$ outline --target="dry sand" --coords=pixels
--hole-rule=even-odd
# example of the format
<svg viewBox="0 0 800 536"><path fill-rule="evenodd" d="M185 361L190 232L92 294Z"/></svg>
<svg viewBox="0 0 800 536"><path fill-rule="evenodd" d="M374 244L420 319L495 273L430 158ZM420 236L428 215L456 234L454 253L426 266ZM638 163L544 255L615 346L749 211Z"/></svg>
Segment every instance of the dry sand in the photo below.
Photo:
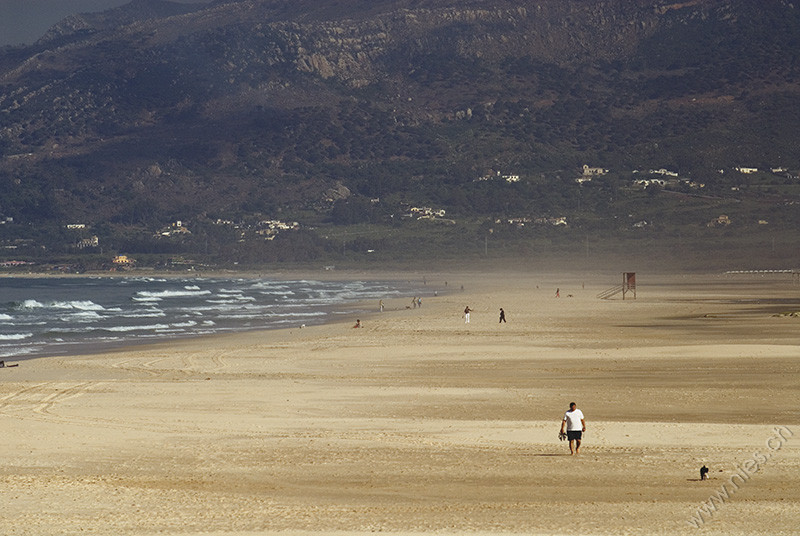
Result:
<svg viewBox="0 0 800 536"><path fill-rule="evenodd" d="M198 339L85 356L21 361L19 367L0 369L0 494L0 535L298 534L355 534L381 531L399 534L799 534L800 518L800 318L774 314L800 309L800 288L787 276L661 276L640 273L637 300L599 300L596 293L615 284L620 274L597 276L478 274L425 274L430 292L419 309L407 309L410 299L386 300L386 312L363 317L362 330L344 324ZM580 456L572 457L557 435L563 413L573 399L586 415L587 431ZM723 490L729 494L697 529L699 507ZM708 465L712 479L699 482L699 467ZM470 325L461 317L466 304L474 309ZM505 308L508 324L498 324L499 307Z"/></svg>

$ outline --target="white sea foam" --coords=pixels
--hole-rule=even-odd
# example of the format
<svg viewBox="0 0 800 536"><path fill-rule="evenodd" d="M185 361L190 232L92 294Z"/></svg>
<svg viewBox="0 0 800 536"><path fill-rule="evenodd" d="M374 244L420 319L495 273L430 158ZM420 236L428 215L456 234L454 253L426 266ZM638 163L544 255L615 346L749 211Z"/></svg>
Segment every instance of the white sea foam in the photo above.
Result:
<svg viewBox="0 0 800 536"><path fill-rule="evenodd" d="M10 334L0 334L0 340L21 340L31 338L33 335L33 333L12 333Z"/></svg>
<svg viewBox="0 0 800 536"><path fill-rule="evenodd" d="M150 331L164 329L168 329L170 326L167 324L153 324L151 325L129 326L116 326L101 328L106 331L115 332L121 332L144 331Z"/></svg>
<svg viewBox="0 0 800 536"><path fill-rule="evenodd" d="M272 313L264 313L265 316L270 317L316 317L325 316L328 314L324 312L312 312L294 313L290 312Z"/></svg>
<svg viewBox="0 0 800 536"><path fill-rule="evenodd" d="M269 296L294 296L298 293L288 288L273 288L271 289L257 289L257 292L262 295ZM310 289L300 289L300 292L306 293L311 292Z"/></svg>
<svg viewBox="0 0 800 536"><path fill-rule="evenodd" d="M79 322L92 322L96 320L102 319L103 317L94 311L83 311L59 317L60 320L66 322L70 322L74 321Z"/></svg>
<svg viewBox="0 0 800 536"><path fill-rule="evenodd" d="M221 314L217 318L232 319L248 319L263 318L267 319L280 318L302 318L321 317L326 316L327 313L323 312L288 313L261 312L259 313L243 313L237 314L233 313Z"/></svg>
<svg viewBox="0 0 800 536"><path fill-rule="evenodd" d="M222 302L209 305L200 305L192 308L192 312L208 312L213 313L231 311L243 311L247 310L252 311L261 311L266 307L272 307L268 305L256 305L245 302Z"/></svg>
<svg viewBox="0 0 800 536"><path fill-rule="evenodd" d="M218 299L210 299L204 300L208 303L231 304L239 304L243 302L254 302L258 300L252 296L238 295L223 295L216 297Z"/></svg>
<svg viewBox="0 0 800 536"><path fill-rule="evenodd" d="M95 311L104 310L104 307L88 300L66 301L62 301L48 302L44 303L33 299L29 299L23 301L19 307L23 309L37 309L41 308L64 309L74 309L88 311Z"/></svg>
<svg viewBox="0 0 800 536"><path fill-rule="evenodd" d="M94 329L93 327L71 328L60 327L56 328L52 328L47 331L53 333L85 333Z"/></svg>
<svg viewBox="0 0 800 536"><path fill-rule="evenodd" d="M149 311L133 311L129 313L121 315L120 316L124 318L161 318L166 316L165 312L158 310Z"/></svg>
<svg viewBox="0 0 800 536"><path fill-rule="evenodd" d="M354 299L365 300L409 295L413 292L394 290L390 284L362 282L278 281L222 278L218 279L197 278L177 279L144 278L117 280L102 278L78 289L72 280L54 280L41 288L20 285L6 298L14 305L6 313L0 313L0 347L4 353L34 347L33 353L62 353L67 345L102 344L139 340L154 340L189 334L232 332L256 328L289 326L323 321L332 315L352 314L352 311L331 313L330 308L343 309L342 304Z"/></svg>
<svg viewBox="0 0 800 536"><path fill-rule="evenodd" d="M293 290L290 286L283 284L263 282L254 284L251 288L255 290L261 291L267 294L282 292L293 292Z"/></svg>
<svg viewBox="0 0 800 536"><path fill-rule="evenodd" d="M38 351L41 348L37 346L16 346L9 350L5 350L0 352L0 357L8 358L9 357L13 357L17 358L23 355L31 354Z"/></svg>
<svg viewBox="0 0 800 536"><path fill-rule="evenodd" d="M283 303L279 305L281 309L291 309L295 308L300 309L307 309L311 307L322 307L330 305L330 302L316 301L306 301L302 302Z"/></svg>
<svg viewBox="0 0 800 536"><path fill-rule="evenodd" d="M70 309L74 309L86 311L101 311L105 308L91 301L86 300L84 301L53 302L51 307L57 308Z"/></svg>
<svg viewBox="0 0 800 536"><path fill-rule="evenodd" d="M184 297L192 297L206 295L210 295L212 291L206 290L174 290L152 291L139 291L134 299L139 298L161 298Z"/></svg>
<svg viewBox="0 0 800 536"><path fill-rule="evenodd" d="M176 328L181 328L192 327L197 325L197 322L192 321L188 321L188 322L177 323L171 324L171 327Z"/></svg>

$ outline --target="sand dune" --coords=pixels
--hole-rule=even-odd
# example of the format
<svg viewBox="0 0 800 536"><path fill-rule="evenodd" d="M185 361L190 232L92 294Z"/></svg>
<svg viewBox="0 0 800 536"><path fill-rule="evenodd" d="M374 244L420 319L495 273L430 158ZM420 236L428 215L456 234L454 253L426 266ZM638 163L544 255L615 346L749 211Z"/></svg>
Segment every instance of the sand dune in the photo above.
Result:
<svg viewBox="0 0 800 536"><path fill-rule="evenodd" d="M598 300L597 293L615 283L619 274L600 275L429 274L422 308L409 309L410 299L385 300L386 312L361 315L362 330L343 324L206 338L90 355L22 361L20 367L0 369L0 433L2 437L0 535L99 534L355 534L381 531L399 534L798 534L800 515L800 319L778 313L800 309L800 288L784 277L640 274L636 300ZM587 431L581 455L573 458L557 437L561 416L573 399L587 416ZM700 465L709 466L711 480L698 481ZM461 316L466 305L474 309L468 325ZM498 324L499 307L505 308L508 324Z"/></svg>

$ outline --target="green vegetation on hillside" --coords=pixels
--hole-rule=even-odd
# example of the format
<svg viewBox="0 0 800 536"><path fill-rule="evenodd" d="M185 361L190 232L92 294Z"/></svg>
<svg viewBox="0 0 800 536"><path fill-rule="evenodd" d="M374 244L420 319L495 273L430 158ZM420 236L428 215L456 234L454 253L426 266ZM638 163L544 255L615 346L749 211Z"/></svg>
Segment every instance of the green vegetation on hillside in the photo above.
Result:
<svg viewBox="0 0 800 536"><path fill-rule="evenodd" d="M736 240L756 248L797 257L788 237L799 229L800 116L800 13L788 3L710 0L665 8L567 0L530 9L484 0L469 5L370 3L368 16L358 1L329 9L323 3L278 5L265 1L217 5L212 20L203 14L211 6L174 9L155 2L144 19L128 8L86 18L76 29L65 22L35 47L0 50L0 186L1 258L66 259L75 264L104 265L112 253L127 253L161 263L180 257L216 264L413 258L419 252L428 257L555 254L585 250L588 242L609 253L629 242L638 250L725 247L736 251ZM298 221L298 229L264 235L264 220ZM179 220L186 222L187 233L164 236L161 230ZM444 215L418 220L413 207L444 211ZM674 174L669 182L636 183L663 177L650 172L661 168ZM583 165L609 170L581 182ZM85 237L63 231L73 223L85 224ZM97 235L99 246L77 248L79 241ZM758 173L737 173L739 167L758 168ZM710 224L724 214L730 223Z"/></svg>

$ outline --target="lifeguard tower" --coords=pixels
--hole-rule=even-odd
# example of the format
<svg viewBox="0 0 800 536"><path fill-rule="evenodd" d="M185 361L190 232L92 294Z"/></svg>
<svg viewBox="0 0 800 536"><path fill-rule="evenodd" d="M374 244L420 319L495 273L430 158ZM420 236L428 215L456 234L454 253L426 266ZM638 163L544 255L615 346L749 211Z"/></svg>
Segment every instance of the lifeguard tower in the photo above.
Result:
<svg viewBox="0 0 800 536"><path fill-rule="evenodd" d="M622 292L623 300L625 300L627 295L632 292L634 300L636 297L636 272L623 272L623 279Z"/></svg>
<svg viewBox="0 0 800 536"><path fill-rule="evenodd" d="M603 299L607 299L621 293L623 300L631 298L630 295L632 293L632 299L636 299L636 272L624 272L622 275L623 279L622 284L615 286L604 291L597 295L598 298Z"/></svg>

